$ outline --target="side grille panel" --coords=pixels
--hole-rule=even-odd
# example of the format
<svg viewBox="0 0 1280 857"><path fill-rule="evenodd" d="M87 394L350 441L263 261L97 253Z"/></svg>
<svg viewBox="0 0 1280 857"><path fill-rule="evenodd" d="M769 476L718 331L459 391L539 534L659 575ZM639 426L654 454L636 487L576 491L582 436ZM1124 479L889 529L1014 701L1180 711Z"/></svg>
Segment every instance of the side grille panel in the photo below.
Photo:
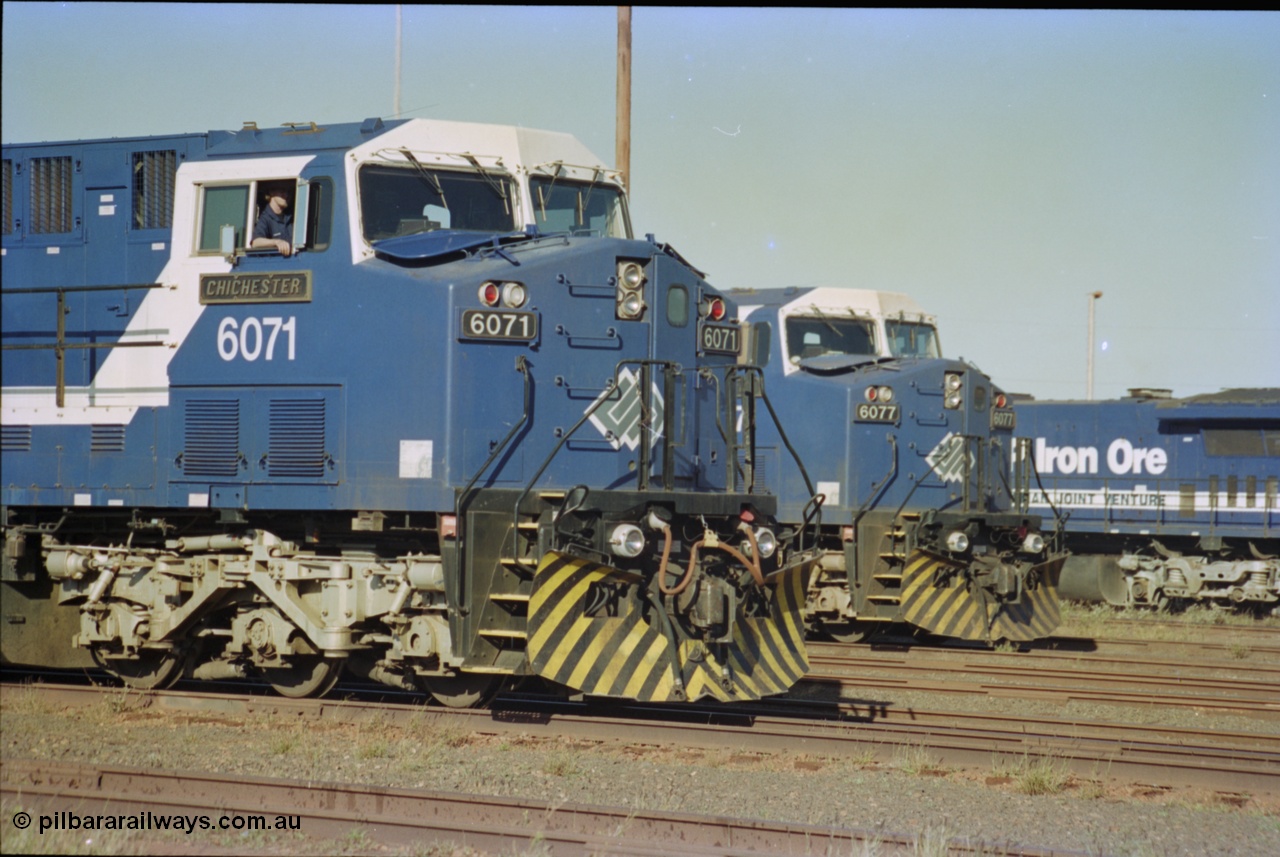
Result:
<svg viewBox="0 0 1280 857"><path fill-rule="evenodd" d="M209 400L194 399L186 401L185 414L185 441L182 462L183 476L200 476L216 478L234 478L239 475L240 453L240 400Z"/></svg>
<svg viewBox="0 0 1280 857"><path fill-rule="evenodd" d="M268 475L273 478L322 478L325 474L327 459L325 428L325 401L321 399L272 399L270 403L269 427Z"/></svg>

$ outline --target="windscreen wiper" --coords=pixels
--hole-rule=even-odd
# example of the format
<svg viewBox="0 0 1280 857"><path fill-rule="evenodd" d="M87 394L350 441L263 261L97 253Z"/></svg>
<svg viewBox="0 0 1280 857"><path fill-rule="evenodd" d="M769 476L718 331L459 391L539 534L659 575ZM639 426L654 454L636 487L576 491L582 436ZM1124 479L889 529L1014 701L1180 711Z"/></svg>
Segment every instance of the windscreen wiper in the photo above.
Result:
<svg viewBox="0 0 1280 857"><path fill-rule="evenodd" d="M416 157L407 149L401 149L400 151L414 167L418 174L437 194L441 200L442 207L447 211L449 208L443 188L439 178L432 173L416 159Z"/></svg>
<svg viewBox="0 0 1280 857"><path fill-rule="evenodd" d="M482 178L495 193L504 202L504 213L510 215L510 207L506 185L502 182L490 175L488 171L481 165L476 157L468 153L464 153L460 155L473 165Z"/></svg>

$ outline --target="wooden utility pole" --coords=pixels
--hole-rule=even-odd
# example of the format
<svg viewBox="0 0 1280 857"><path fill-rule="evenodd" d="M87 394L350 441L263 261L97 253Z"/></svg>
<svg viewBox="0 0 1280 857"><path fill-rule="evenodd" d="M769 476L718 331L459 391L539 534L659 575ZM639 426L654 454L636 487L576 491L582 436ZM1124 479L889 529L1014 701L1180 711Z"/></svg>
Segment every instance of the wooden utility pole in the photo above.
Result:
<svg viewBox="0 0 1280 857"><path fill-rule="evenodd" d="M630 148L631 78L631 7L627 6L618 6L617 89L616 146L615 167L621 174L623 184L628 193L631 189L629 179Z"/></svg>

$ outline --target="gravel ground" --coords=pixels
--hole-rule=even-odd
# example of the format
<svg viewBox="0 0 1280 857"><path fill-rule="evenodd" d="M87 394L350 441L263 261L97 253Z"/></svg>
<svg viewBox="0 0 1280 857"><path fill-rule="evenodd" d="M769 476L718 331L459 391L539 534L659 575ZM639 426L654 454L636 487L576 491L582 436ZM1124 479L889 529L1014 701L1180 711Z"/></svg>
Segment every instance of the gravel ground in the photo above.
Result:
<svg viewBox="0 0 1280 857"><path fill-rule="evenodd" d="M1098 855L1280 855L1280 800L1226 799L1215 794L1112 786L1074 780L1059 772L992 767L986 770L941 770L929 759L905 754L891 762L735 751L696 751L526 738L502 739L465 733L394 727L375 723L358 726L306 723L271 716L198 716L148 710L135 694L116 693L91 708L70 711L48 708L32 694L20 690L0 695L2 757L61 759L171 769L237 772L252 775L516 796L551 801L751 817L860 828L920 837L922 854L945 854L934 844L949 836L981 841L993 849L1018 843ZM174 842L187 853L382 853L358 829L344 842ZM56 846L94 852L147 853L154 845L102 838L88 847L75 838ZM3 817L4 851L51 850L38 841L15 839L8 823L14 809L6 807ZM424 846L422 854L452 853ZM1049 793L1024 794L1035 785Z"/></svg>
<svg viewBox="0 0 1280 857"><path fill-rule="evenodd" d="M1203 855L1280 855L1280 797L1235 796L1079 780L1051 767L993 765L985 769L943 769L921 754L903 753L891 761L756 753L749 749L705 751L521 737L496 738L432 726L402 728L374 722L355 726L302 722L277 716L203 716L149 710L139 695L116 691L89 708L62 711L21 690L0 693L0 758L40 758L501 795L553 801L747 817L850 827L918 837L920 855L943 857L947 837L986 843L992 855L1013 844L1120 857L1199 857ZM225 838L177 839L160 843L102 836L88 844L77 836L46 840L18 834L9 823L16 806L0 810L0 852L160 853L385 854L361 829L339 842ZM1280 727L1275 721L1183 709L999 700L876 689L866 699L902 708L978 710L991 706L1084 721L1128 721L1276 734ZM1070 614L1062 633L1104 636L1095 616ZM424 844L412 854L477 856L444 844ZM1151 631L1159 641L1197 640L1195 628L1183 632ZM510 853L540 856L546 852L536 844ZM1240 666L1257 656L1244 651Z"/></svg>

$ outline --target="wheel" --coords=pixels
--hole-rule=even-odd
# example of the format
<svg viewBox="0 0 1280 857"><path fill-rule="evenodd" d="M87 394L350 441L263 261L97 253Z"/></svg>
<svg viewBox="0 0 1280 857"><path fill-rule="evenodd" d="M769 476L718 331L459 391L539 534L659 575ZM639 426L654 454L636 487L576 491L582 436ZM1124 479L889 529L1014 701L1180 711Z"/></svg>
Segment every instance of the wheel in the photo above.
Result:
<svg viewBox="0 0 1280 857"><path fill-rule="evenodd" d="M428 691L436 701L447 707L454 708L463 708L478 707L489 701L500 689L502 677L493 675L468 673L442 677L433 676L425 679Z"/></svg>
<svg viewBox="0 0 1280 857"><path fill-rule="evenodd" d="M145 690L158 690L170 688L181 678L184 659L182 655L171 650L139 650L137 658L122 658L108 657L109 652L100 646L92 649L92 657L97 664L129 687Z"/></svg>
<svg viewBox="0 0 1280 857"><path fill-rule="evenodd" d="M294 698L316 697L325 695L333 688L341 674L343 666L343 659L326 658L322 655L292 655L290 659L290 666L281 668L264 668L262 672L266 680L276 692L285 697Z"/></svg>

